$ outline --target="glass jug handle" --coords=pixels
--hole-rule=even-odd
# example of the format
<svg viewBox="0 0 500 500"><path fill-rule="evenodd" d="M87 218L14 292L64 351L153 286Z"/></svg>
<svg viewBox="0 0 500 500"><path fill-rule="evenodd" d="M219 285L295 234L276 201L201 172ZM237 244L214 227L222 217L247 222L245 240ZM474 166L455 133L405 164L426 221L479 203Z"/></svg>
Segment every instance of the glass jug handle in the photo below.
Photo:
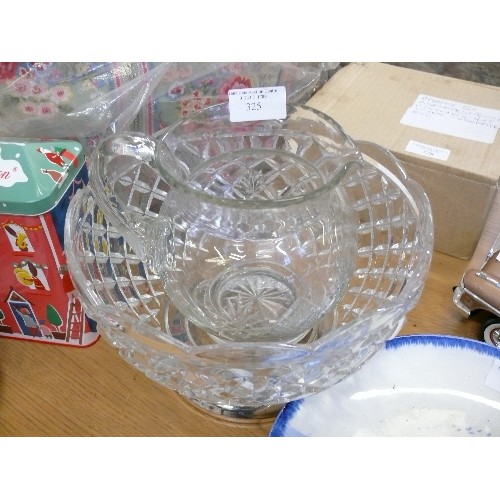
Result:
<svg viewBox="0 0 500 500"><path fill-rule="evenodd" d="M166 189L162 184L160 175L155 167L156 141L149 136L139 133L121 133L113 135L102 140L92 154L89 161L89 185L108 222L120 233L125 236L132 249L141 259L145 259L145 247L144 238L150 224L156 217L166 195Z"/></svg>

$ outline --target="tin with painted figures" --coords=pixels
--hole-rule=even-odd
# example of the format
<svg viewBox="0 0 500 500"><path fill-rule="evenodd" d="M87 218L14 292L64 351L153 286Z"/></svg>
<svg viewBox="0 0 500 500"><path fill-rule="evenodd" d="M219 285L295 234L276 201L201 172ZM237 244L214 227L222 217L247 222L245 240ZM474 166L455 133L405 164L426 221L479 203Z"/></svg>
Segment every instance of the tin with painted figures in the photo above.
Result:
<svg viewBox="0 0 500 500"><path fill-rule="evenodd" d="M93 344L99 337L92 322L88 320L76 295L67 271L64 250L64 222L69 203L75 192L87 183L88 173L82 146L77 141L64 140L0 139L0 336L15 339L30 340L64 345L85 346Z"/></svg>

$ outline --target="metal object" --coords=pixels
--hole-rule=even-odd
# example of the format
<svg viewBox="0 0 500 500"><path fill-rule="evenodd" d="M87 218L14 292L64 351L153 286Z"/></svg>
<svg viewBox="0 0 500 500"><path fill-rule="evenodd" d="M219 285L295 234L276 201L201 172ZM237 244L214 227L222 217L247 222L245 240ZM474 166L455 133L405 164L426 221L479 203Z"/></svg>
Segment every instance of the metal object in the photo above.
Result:
<svg viewBox="0 0 500 500"><path fill-rule="evenodd" d="M454 304L468 317L485 310L489 314L486 319L482 321L481 328L485 342L496 347L500 347L500 233L496 238L486 257L484 264L479 268L472 268L467 270L464 274L458 286L454 288L453 300Z"/></svg>

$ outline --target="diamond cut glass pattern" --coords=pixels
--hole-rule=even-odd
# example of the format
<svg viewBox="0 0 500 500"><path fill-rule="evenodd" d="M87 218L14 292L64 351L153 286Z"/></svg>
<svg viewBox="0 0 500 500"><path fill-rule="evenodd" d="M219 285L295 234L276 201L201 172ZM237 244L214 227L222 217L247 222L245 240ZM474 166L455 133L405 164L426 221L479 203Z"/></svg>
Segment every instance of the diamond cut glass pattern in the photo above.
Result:
<svg viewBox="0 0 500 500"><path fill-rule="evenodd" d="M299 210L293 210L294 199L324 187L328 163L344 155L345 136L333 147L300 131L294 134L252 134L243 126L242 136L207 141L195 135L202 123L190 123L189 138L168 144L175 155L179 176L193 184L198 191L230 202L284 200L283 211L261 210L257 219L242 211L231 222L224 215L225 205L203 210L205 199L189 200L174 197L162 174L148 164L147 140L136 141L135 147L143 152L142 159L113 159L124 164L125 179L108 177L98 192L93 185L77 193L70 204L65 233L69 270L88 315L97 321L100 333L116 347L124 359L153 380L179 392L194 403L219 414L256 417L263 411L321 390L343 379L367 361L385 340L397 334L420 295L430 263L433 240L432 218L429 201L419 185L412 181L389 152L368 142L351 143L362 154L337 179L335 196L313 197ZM184 296L164 278L167 273L178 275L172 283L193 280L197 285ZM336 210L340 202L345 227L319 217L325 209ZM111 222L101 196L110 192L121 217ZM338 263L346 259L345 250L353 264L344 268L345 279L336 282ZM244 148L243 161L221 161L220 156ZM351 227L352 242L346 251L336 238ZM208 327L191 314L193 303L202 308ZM333 121L318 117L317 131L336 127ZM167 228L163 220L168 202L176 212ZM189 165L202 158L204 168L189 174ZM151 251L145 252L141 235L147 233ZM325 310L317 311L327 296L331 302ZM142 234L140 226L145 218L151 223ZM128 229L139 225L140 239ZM294 164L287 155L303 155ZM276 155L277 147L286 148L286 155ZM156 243L167 239L167 246ZM263 145L273 150L262 152ZM310 161L316 168L308 171Z"/></svg>

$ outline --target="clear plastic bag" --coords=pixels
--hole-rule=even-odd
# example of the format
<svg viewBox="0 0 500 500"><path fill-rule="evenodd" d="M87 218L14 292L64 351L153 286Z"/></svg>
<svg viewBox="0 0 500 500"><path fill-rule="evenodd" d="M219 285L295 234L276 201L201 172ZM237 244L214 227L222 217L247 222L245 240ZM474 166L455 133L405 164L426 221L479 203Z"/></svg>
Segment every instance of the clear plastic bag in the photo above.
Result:
<svg viewBox="0 0 500 500"><path fill-rule="evenodd" d="M104 137L112 133L131 130L153 134L192 112L226 100L228 90L237 88L277 86L286 86L287 101L292 104L302 104L325 82L328 75L340 63L236 62L33 62L0 62L0 136L54 139L76 139L89 151Z"/></svg>
<svg viewBox="0 0 500 500"><path fill-rule="evenodd" d="M285 86L288 103L293 104L302 104L319 88L323 85L328 77L328 73L335 69L339 63L300 63L278 62L177 62L170 65L151 95L135 118L131 128L136 131L153 134L195 111L211 105L223 102L228 99L227 93L230 89L254 87Z"/></svg>
<svg viewBox="0 0 500 500"><path fill-rule="evenodd" d="M24 62L0 63L0 135L6 137L70 138L79 140L86 148L92 148L102 136L128 128L168 69L170 63L82 62L44 62L40 63Z"/></svg>

